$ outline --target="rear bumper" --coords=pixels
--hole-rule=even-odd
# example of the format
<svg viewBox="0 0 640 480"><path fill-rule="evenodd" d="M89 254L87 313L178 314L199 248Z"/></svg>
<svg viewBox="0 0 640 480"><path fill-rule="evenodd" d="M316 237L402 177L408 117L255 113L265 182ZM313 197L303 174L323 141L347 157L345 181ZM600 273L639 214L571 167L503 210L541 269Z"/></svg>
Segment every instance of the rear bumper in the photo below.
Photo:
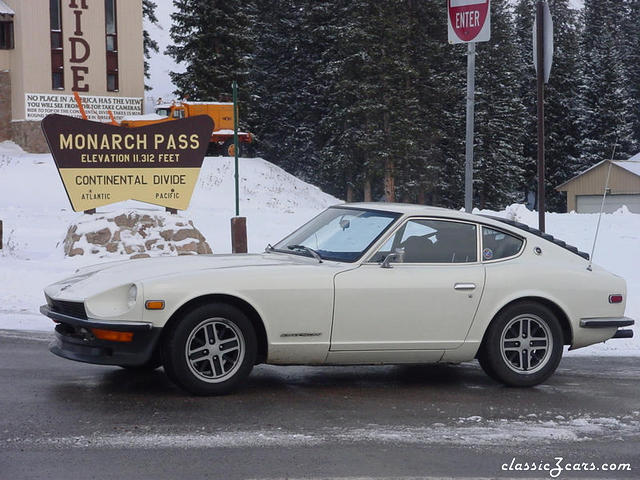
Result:
<svg viewBox="0 0 640 480"><path fill-rule="evenodd" d="M595 317L593 318L582 318L580 321L580 326L584 328L603 328L620 327L624 327L634 325L634 320L628 317L608 318Z"/></svg>
<svg viewBox="0 0 640 480"><path fill-rule="evenodd" d="M82 319L52 311L47 304L40 307L41 313L58 323L55 328L55 338L49 348L52 353L63 358L86 363L108 365L137 366L142 365L151 359L161 333L161 328L154 328L150 323L136 322L107 322L90 319ZM107 330L133 332L133 338L131 342L122 342L103 340L96 338L91 331L92 328Z"/></svg>
<svg viewBox="0 0 640 480"><path fill-rule="evenodd" d="M620 338L633 338L633 330L620 328L634 325L635 321L632 319L627 317L611 318L603 318L598 317L594 318L584 318L580 320L580 326L584 328L594 329L603 328L619 328L612 337L613 339Z"/></svg>

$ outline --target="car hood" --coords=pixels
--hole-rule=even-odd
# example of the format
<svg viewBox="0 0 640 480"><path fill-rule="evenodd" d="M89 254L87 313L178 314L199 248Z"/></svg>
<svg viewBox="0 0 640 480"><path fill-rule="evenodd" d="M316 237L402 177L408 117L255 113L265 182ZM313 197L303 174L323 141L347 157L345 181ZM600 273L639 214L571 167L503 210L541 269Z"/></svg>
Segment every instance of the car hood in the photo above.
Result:
<svg viewBox="0 0 640 480"><path fill-rule="evenodd" d="M142 282L146 279L206 270L216 270L246 268L271 268L275 267L317 264L315 260L308 257L287 254L267 253L263 254L203 255L169 257L161 257L110 262L79 269L74 276L65 279L46 287L45 292L48 296L57 299L81 301L98 293L130 283Z"/></svg>

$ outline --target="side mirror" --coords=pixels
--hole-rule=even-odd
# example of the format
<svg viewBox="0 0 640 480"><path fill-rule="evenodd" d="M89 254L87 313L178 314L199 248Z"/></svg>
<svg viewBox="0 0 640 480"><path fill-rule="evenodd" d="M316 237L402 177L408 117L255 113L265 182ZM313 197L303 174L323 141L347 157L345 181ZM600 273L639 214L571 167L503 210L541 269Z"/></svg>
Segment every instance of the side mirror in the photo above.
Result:
<svg viewBox="0 0 640 480"><path fill-rule="evenodd" d="M405 248L397 248L393 253L389 253L385 258L381 265L381 268L393 268L390 262L394 261L401 264L404 260Z"/></svg>

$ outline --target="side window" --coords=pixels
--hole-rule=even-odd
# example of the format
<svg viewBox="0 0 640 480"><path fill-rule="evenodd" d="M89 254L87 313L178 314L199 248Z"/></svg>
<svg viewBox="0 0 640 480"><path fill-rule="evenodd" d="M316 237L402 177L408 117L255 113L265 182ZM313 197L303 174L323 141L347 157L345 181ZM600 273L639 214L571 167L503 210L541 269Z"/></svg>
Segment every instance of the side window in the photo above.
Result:
<svg viewBox="0 0 640 480"><path fill-rule="evenodd" d="M465 263L477 261L477 246L476 225L443 220L410 220L397 231L372 259L374 261L382 261L387 254L399 248L404 249L403 263Z"/></svg>
<svg viewBox="0 0 640 480"><path fill-rule="evenodd" d="M482 256L484 261L495 260L510 257L516 255L521 249L523 244L523 240L512 235L487 227L482 227L483 236L482 234L483 247Z"/></svg>

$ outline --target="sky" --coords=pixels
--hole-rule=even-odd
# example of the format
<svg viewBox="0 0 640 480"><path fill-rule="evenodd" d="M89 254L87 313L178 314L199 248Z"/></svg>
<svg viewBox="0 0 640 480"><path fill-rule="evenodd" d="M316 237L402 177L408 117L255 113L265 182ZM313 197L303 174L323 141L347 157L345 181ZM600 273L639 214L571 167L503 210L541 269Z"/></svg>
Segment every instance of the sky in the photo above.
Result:
<svg viewBox="0 0 640 480"><path fill-rule="evenodd" d="M152 25L145 21L145 27L149 32L152 38L158 42L159 46L159 54L153 54L149 61L150 67L151 79L146 82L153 89L146 94L156 99L162 98L164 102L175 98L173 94L174 87L169 76L170 71L178 72L184 71L184 67L177 65L175 61L164 52L170 41L171 14L174 10L173 0L155 0L157 6L156 13L159 25Z"/></svg>

